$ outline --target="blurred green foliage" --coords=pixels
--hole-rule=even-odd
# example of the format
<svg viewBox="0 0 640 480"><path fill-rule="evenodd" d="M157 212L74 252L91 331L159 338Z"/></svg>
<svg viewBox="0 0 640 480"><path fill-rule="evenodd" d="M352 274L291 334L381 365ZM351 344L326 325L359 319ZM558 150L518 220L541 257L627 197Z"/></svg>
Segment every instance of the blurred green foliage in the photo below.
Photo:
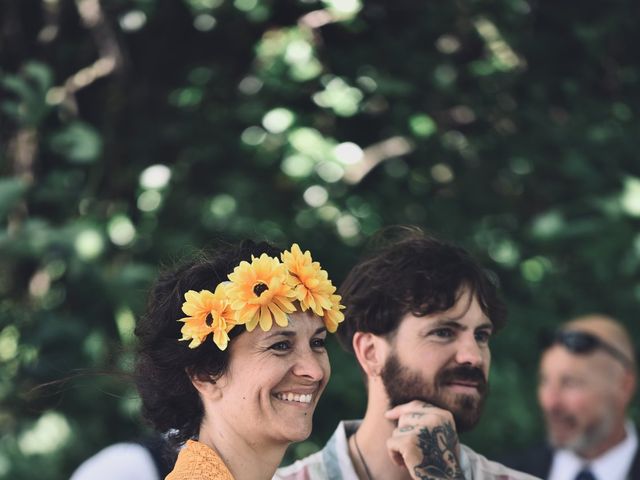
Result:
<svg viewBox="0 0 640 480"><path fill-rule="evenodd" d="M336 0L5 0L0 3L0 343L0 477L65 479L80 461L106 444L139 436L138 400L127 379L92 374L36 391L34 387L69 376L79 369L127 372L131 365L132 331L157 268L219 239L266 238L285 246L295 240L315 254L338 284L358 256L367 238L382 225L415 223L465 246L498 275L510 307L510 324L493 342L492 394L480 426L464 440L488 455L526 445L543 435L535 402L537 331L582 312L601 311L621 318L637 337L637 307L640 296L640 164L637 149L640 132L640 66L633 46L640 43L633 1L540 2L521 0L435 2ZM338 419L362 415L366 398L354 360L332 343L333 378L317 412L312 439L293 447L289 458L315 450L327 439Z"/></svg>

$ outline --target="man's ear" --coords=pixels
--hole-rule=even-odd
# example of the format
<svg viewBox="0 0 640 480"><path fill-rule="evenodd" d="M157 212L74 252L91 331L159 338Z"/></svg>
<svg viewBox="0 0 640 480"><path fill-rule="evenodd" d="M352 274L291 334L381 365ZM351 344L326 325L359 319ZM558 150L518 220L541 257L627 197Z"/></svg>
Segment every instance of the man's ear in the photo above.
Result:
<svg viewBox="0 0 640 480"><path fill-rule="evenodd" d="M195 374L192 372L187 372L192 384L199 393L203 403L208 400L210 401L220 399L222 396L222 390L217 381L210 376L201 374Z"/></svg>
<svg viewBox="0 0 640 480"><path fill-rule="evenodd" d="M352 342L353 348L357 359L365 373L370 377L375 377L379 376L385 363L387 357L389 346L386 340L383 338L368 332L355 332Z"/></svg>
<svg viewBox="0 0 640 480"><path fill-rule="evenodd" d="M637 377L634 371L627 370L625 371L622 383L622 390L624 398L625 407L629 405L634 397L637 386Z"/></svg>

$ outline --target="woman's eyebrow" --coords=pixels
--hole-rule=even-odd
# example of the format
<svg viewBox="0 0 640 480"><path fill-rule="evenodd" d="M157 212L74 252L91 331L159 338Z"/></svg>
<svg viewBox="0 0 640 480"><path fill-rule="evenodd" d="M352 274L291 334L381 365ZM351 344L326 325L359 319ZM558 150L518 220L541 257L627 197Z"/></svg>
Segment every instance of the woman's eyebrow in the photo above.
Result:
<svg viewBox="0 0 640 480"><path fill-rule="evenodd" d="M272 332L263 338L268 339L279 336L289 337L293 337L296 336L296 332L292 330L277 330Z"/></svg>
<svg viewBox="0 0 640 480"><path fill-rule="evenodd" d="M266 340L275 337L279 336L290 337L295 337L297 334L297 332L293 330L276 330L271 332L263 338ZM326 332L326 327L322 326L315 330L314 335L320 334L321 333Z"/></svg>

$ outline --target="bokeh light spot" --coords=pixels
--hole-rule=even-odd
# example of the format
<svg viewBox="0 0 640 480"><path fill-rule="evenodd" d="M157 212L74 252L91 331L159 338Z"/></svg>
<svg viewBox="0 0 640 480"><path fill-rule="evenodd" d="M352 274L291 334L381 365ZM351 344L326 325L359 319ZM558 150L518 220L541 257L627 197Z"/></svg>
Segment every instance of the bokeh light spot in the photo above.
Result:
<svg viewBox="0 0 640 480"><path fill-rule="evenodd" d="M295 178L302 178L310 176L313 172L315 162L310 158L305 155L295 154L285 158L282 163L281 168L284 173L290 177Z"/></svg>
<svg viewBox="0 0 640 480"><path fill-rule="evenodd" d="M66 419L61 413L50 411L43 414L35 423L32 428L22 433L19 438L18 443L19 448L25 455L48 454L52 453L64 447L71 434L71 429Z"/></svg>
<svg viewBox="0 0 640 480"><path fill-rule="evenodd" d="M204 32L209 31L216 27L217 21L212 15L208 14L199 14L194 18L193 23L195 29Z"/></svg>
<svg viewBox="0 0 640 480"><path fill-rule="evenodd" d="M75 249L79 257L86 260L91 260L96 258L104 251L104 241L102 236L96 229L91 228L81 231L76 238L74 244Z"/></svg>
<svg viewBox="0 0 640 480"><path fill-rule="evenodd" d="M305 201L309 206L317 208L323 206L327 201L329 197L327 190L323 187L319 185L314 185L304 190L303 197Z"/></svg>
<svg viewBox="0 0 640 480"><path fill-rule="evenodd" d="M135 238L136 234L136 230L130 219L124 215L115 215L109 222L107 228L108 235L114 244L120 246L125 246L130 244Z"/></svg>
<svg viewBox="0 0 640 480"><path fill-rule="evenodd" d="M352 142L344 142L334 147L333 152L337 160L346 165L353 164L357 163L363 159L364 153L362 149L356 144Z"/></svg>
<svg viewBox="0 0 640 480"><path fill-rule="evenodd" d="M451 168L447 165L442 163L438 163L431 168L431 175L434 180L440 183L450 183L454 178L454 174Z"/></svg>
<svg viewBox="0 0 640 480"><path fill-rule="evenodd" d="M316 172L322 179L328 183L334 183L338 181L343 177L344 173L344 169L337 163L328 161L320 162L316 167Z"/></svg>
<svg viewBox="0 0 640 480"><path fill-rule="evenodd" d="M244 130L241 135L241 141L246 144L252 146L256 146L262 144L266 138L267 134L263 128L256 126L251 126Z"/></svg>
<svg viewBox="0 0 640 480"><path fill-rule="evenodd" d="M156 190L146 190L138 196L137 205L138 209L144 212L152 212L159 208L162 200L162 195Z"/></svg>
<svg viewBox="0 0 640 480"><path fill-rule="evenodd" d="M456 52L460 49L460 42L457 37L449 34L446 34L439 37L436 42L436 48L441 52L445 54L452 54Z"/></svg>
<svg viewBox="0 0 640 480"><path fill-rule="evenodd" d="M223 219L227 218L235 212L237 207L237 202L233 196L226 194L219 194L213 198L210 204L210 211L213 215L219 219Z"/></svg>
<svg viewBox="0 0 640 480"><path fill-rule="evenodd" d="M147 18L145 13L139 10L133 10L121 16L119 22L121 28L125 31L131 32L139 30L146 24Z"/></svg>
<svg viewBox="0 0 640 480"><path fill-rule="evenodd" d="M623 191L621 195L621 204L624 211L629 215L635 217L640 217L640 179L629 176L625 178L624 183Z"/></svg>
<svg viewBox="0 0 640 480"><path fill-rule="evenodd" d="M426 138L434 134L437 130L437 126L435 122L429 115L423 114L417 114L410 117L409 124L410 128L413 134L420 137Z"/></svg>
<svg viewBox="0 0 640 480"><path fill-rule="evenodd" d="M276 108L263 115L262 123L266 130L272 133L281 133L287 130L293 123L295 118L293 113L289 110L285 108Z"/></svg>
<svg viewBox="0 0 640 480"><path fill-rule="evenodd" d="M147 167L141 174L139 180L141 187L148 189L161 189L166 187L171 177L171 170L165 165L158 164Z"/></svg>

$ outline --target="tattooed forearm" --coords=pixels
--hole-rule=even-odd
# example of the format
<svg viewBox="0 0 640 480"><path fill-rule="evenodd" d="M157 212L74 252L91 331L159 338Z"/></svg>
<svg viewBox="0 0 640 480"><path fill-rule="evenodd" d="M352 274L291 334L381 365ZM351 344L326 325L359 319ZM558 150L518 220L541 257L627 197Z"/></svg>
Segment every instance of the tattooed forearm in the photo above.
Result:
<svg viewBox="0 0 640 480"><path fill-rule="evenodd" d="M459 463L456 452L458 443L456 434L451 425L447 424L433 428L431 431L425 427L421 429L418 438L418 445L423 455L422 462L414 467L414 472L419 479L426 480L464 480L464 476Z"/></svg>

